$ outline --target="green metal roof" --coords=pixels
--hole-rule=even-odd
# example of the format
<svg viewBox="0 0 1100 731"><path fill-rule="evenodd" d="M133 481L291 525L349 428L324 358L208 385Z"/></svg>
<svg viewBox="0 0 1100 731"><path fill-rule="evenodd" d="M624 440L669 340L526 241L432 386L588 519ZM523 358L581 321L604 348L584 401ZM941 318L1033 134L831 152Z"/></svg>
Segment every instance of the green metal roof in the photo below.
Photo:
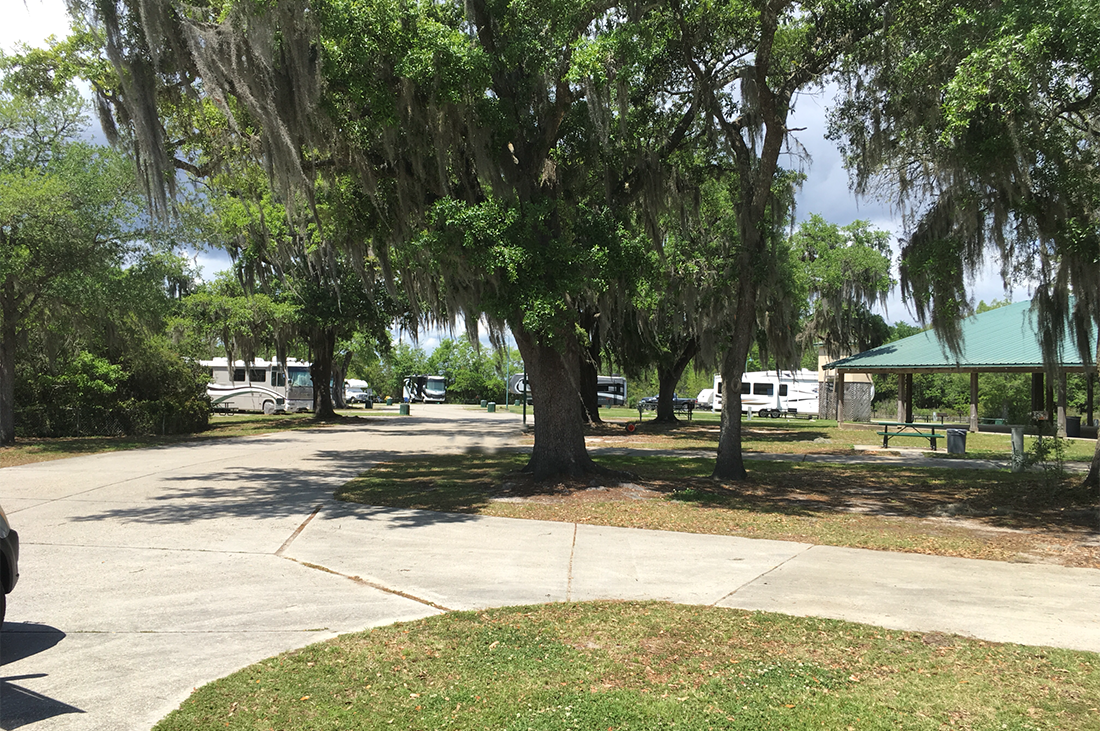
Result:
<svg viewBox="0 0 1100 731"><path fill-rule="evenodd" d="M1002 307L969 317L962 324L962 352L957 358L950 355L930 330L827 364L825 368L851 372L970 371L1040 371L1044 368L1042 354L1030 300ZM1068 336L1062 357L1062 367L1068 370L1083 370L1083 364Z"/></svg>

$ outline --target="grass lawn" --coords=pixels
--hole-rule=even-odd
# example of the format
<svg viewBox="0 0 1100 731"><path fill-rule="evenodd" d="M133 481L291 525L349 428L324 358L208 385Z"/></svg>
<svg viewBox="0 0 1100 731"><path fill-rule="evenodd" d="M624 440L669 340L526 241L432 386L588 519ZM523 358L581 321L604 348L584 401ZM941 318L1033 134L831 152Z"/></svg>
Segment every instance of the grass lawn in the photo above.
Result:
<svg viewBox="0 0 1100 731"><path fill-rule="evenodd" d="M59 438L19 438L14 446L0 447L0 468L98 453L171 444L200 439L246 436L308 428L323 427L326 423L314 421L312 414L285 414L275 415L245 414L211 415L208 430L194 434L141 437L81 437ZM346 416L367 416L384 415L390 412L357 409L338 412Z"/></svg>
<svg viewBox="0 0 1100 731"><path fill-rule="evenodd" d="M1044 562L1100 568L1100 540L1096 499L1076 487L1079 476L1062 481L1043 473L1016 474L986 470L756 461L749 464L750 478L746 484L721 484L709 478L714 458L635 454L598 457L600 465L635 475L624 483L616 478L540 485L517 471L526 463L526 454L470 454L400 459L379 465L336 491L337 499L374 505L520 518L798 541L819 544L1009 561Z"/></svg>
<svg viewBox="0 0 1100 731"><path fill-rule="evenodd" d="M814 453L852 454L856 445L881 447L882 437L877 435L878 427L848 423L839 429L835 420L768 419L755 417L750 420L742 419L743 449L747 452ZM646 418L639 423L636 411L614 408L601 411L606 424L593 430L588 442L593 444L667 448L716 449L719 434L720 414L709 412L696 412L690 422L684 417L675 425L658 424L652 420L653 412L646 412ZM1006 460L1011 458L1010 434L980 432L967 435L965 458ZM1065 461L1091 461L1096 445L1095 439L1066 439L1060 441L1065 449ZM891 448L925 450L925 456L953 459L960 456L946 454L946 439L939 439L939 449L935 452L928 450L928 440L915 438L891 439ZM1025 449L1032 449L1037 437L1025 434ZM625 430L627 422L636 423L637 430L629 436Z"/></svg>
<svg viewBox="0 0 1100 731"><path fill-rule="evenodd" d="M450 614L344 636L266 660L195 691L179 708L155 727L156 731L208 731L226 729L313 731L357 729L539 731L572 729L610 731L663 729L824 730L969 729L980 730L1095 729L1100 712L1100 658L1097 654L990 643L946 635L899 632L839 621L657 603L558 604Z"/></svg>

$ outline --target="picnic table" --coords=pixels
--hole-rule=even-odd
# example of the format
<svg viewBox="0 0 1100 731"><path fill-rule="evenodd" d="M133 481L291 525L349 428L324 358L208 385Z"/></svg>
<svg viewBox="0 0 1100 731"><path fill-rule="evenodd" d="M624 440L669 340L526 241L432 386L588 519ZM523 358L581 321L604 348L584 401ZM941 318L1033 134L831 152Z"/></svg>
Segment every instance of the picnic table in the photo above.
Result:
<svg viewBox="0 0 1100 731"><path fill-rule="evenodd" d="M937 450L937 440L946 437L943 425L932 422L908 422L886 421L875 421L874 423L884 428L876 434L883 436L883 447L888 448L890 439L901 437L910 437L925 438L929 440L932 452ZM938 427L940 434L935 433Z"/></svg>

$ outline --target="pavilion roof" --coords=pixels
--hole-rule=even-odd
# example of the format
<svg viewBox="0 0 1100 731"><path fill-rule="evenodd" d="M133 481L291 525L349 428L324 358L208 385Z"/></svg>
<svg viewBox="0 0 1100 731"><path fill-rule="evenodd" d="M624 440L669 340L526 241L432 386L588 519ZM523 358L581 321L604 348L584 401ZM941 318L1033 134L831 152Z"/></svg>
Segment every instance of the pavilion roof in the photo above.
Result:
<svg viewBox="0 0 1100 731"><path fill-rule="evenodd" d="M953 357L931 330L829 363L825 368L848 372L1037 372L1045 369L1035 316L1030 301L1023 301L984 312L965 319L962 323L962 352ZM1064 370L1075 371L1085 370L1068 331L1060 365Z"/></svg>

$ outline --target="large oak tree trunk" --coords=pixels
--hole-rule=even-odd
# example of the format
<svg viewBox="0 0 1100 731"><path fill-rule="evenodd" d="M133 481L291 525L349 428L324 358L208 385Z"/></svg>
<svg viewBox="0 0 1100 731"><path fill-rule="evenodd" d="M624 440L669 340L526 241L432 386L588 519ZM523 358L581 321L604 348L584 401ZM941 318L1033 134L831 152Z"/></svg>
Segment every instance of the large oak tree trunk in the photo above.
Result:
<svg viewBox="0 0 1100 731"><path fill-rule="evenodd" d="M15 366L16 331L14 313L2 312L0 316L0 446L11 445L15 440L14 417L14 388Z"/></svg>
<svg viewBox="0 0 1100 731"><path fill-rule="evenodd" d="M584 407L583 412L589 422L595 424L603 423L599 410L599 373L601 344L597 325L598 313L587 311L581 314L581 324L589 336L589 342L587 347L582 349L580 358L581 396Z"/></svg>
<svg viewBox="0 0 1100 731"><path fill-rule="evenodd" d="M675 362L670 365L658 365L657 371L659 384L656 422L677 422L673 401L675 394L675 389L688 365L698 352L699 345L697 340L692 339L684 348Z"/></svg>
<svg viewBox="0 0 1100 731"><path fill-rule="evenodd" d="M583 406L580 394L580 346L571 332L560 333L555 347L547 344L518 325L513 323L512 330L526 366L534 408L534 445L530 461L524 469L540 480L558 477L580 477L589 473L602 472L589 457L584 440Z"/></svg>
<svg viewBox="0 0 1100 731"><path fill-rule="evenodd" d="M312 353L312 359L310 371L313 383L315 419L322 420L330 420L336 417L333 405L331 389L331 376L335 345L335 333L330 330L319 329L311 333L310 342Z"/></svg>

